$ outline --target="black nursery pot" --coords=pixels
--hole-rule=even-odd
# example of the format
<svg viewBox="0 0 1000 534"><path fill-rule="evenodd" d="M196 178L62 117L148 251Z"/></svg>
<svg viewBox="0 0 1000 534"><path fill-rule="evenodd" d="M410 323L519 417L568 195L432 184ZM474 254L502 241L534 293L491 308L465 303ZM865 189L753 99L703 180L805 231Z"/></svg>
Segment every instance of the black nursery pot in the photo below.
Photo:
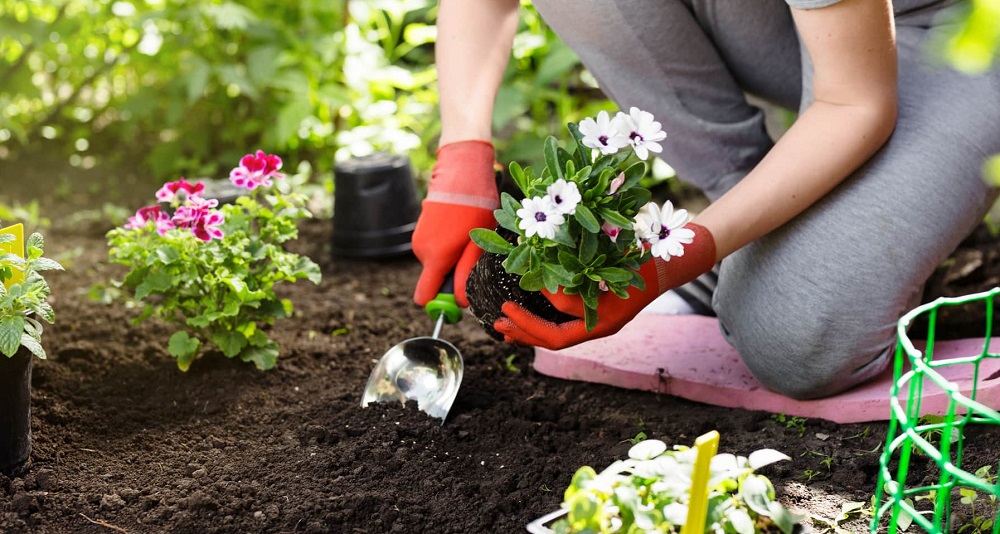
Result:
<svg viewBox="0 0 1000 534"><path fill-rule="evenodd" d="M370 258L392 257L406 254L411 251L411 239L420 211L419 202L408 157L382 153L376 153L369 156L350 159L335 166L334 201L332 251L335 256Z"/></svg>
<svg viewBox="0 0 1000 534"><path fill-rule="evenodd" d="M17 476L26 471L29 466L29 458L31 449L30 402L31 369L34 355L22 346L13 357L9 358L0 353L0 473L10 476Z"/></svg>
<svg viewBox="0 0 1000 534"><path fill-rule="evenodd" d="M502 264L507 255L484 252L474 267L466 285L466 289L471 311L488 334L498 340L503 340L503 336L493 328L493 323L503 315L501 308L504 302L513 301L543 319L558 323L565 322L576 318L558 311L540 292L531 292L521 289L519 285L520 275L506 273ZM498 227L495 231L511 244L516 244L517 233Z"/></svg>

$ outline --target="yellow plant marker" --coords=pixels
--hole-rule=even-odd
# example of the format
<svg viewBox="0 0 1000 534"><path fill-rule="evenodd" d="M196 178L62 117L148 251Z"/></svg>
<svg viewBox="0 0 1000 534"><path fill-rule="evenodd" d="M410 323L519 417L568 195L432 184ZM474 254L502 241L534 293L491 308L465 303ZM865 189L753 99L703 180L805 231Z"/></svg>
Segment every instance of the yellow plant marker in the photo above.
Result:
<svg viewBox="0 0 1000 534"><path fill-rule="evenodd" d="M15 238L14 240L6 243L0 243L0 253L11 253L25 259L24 234L23 225L19 223L6 228L0 229L0 234L12 234ZM23 282L24 275L22 270L16 269L12 269L12 278L4 283L6 287Z"/></svg>
<svg viewBox="0 0 1000 534"><path fill-rule="evenodd" d="M681 530L681 534L703 534L705 530L708 500L708 489L707 485L710 477L710 461L716 455L721 435L716 431L712 431L697 438L694 445L697 452L692 478L687 518Z"/></svg>

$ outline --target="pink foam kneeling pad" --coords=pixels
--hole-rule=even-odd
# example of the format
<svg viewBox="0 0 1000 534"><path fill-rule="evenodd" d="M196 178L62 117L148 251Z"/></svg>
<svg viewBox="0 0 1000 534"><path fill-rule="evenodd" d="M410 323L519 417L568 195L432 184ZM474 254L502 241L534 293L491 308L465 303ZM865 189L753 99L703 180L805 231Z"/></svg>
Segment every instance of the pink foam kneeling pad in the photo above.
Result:
<svg viewBox="0 0 1000 534"><path fill-rule="evenodd" d="M717 318L692 315L670 316L642 313L616 334L558 351L536 348L534 366L539 373L558 378L604 384L631 389L646 390L719 406L768 411L801 417L826 419L838 423L849 423L888 420L890 416L889 396L893 380L892 366L875 379L836 396L814 400L794 400L768 390L754 378L736 351L722 336ZM981 363L977 401L994 408L1000 407L1000 358L987 358ZM974 356L982 351L984 339L935 341L934 360ZM943 377L956 384L961 392L968 394L974 385L971 365L953 365L936 369ZM934 386L926 382L921 407L924 413L945 413L950 397ZM990 347L1000 347L1000 338L993 338ZM919 350L924 345L920 342L915 344Z"/></svg>

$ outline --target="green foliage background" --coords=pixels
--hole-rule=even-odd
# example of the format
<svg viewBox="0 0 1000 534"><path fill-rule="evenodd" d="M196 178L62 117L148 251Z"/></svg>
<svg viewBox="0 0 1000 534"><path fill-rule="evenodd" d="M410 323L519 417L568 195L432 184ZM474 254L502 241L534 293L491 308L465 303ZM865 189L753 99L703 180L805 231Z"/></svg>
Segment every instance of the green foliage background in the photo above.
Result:
<svg viewBox="0 0 1000 534"><path fill-rule="evenodd" d="M417 170L429 170L439 131L433 50L436 2L432 0L248 0L237 2L214 0L0 0L0 159L40 150L82 169L135 165L154 183L182 175L222 176L239 156L256 147L281 155L289 162L310 161L313 171L327 172L336 161L382 149L410 155ZM498 99L495 122L505 156L530 161L541 156L538 147L546 135L604 105L604 98L572 52L551 33L531 7L525 6L510 68Z"/></svg>
<svg viewBox="0 0 1000 534"><path fill-rule="evenodd" d="M280 154L289 162L307 162L309 175L326 175L336 161L382 149L408 154L422 177L430 170L439 130L433 49L437 3L431 0L71 0L0 0L0 163L35 158L106 176L126 168L154 184L180 176L223 176L233 161L254 147ZM497 144L504 160L539 165L543 139L568 123L611 107L572 51L547 28L528 1L524 0L513 57L498 98L494 120ZM971 0L963 23L947 46L946 58L963 71L980 71L991 66L1000 42L1000 0Z"/></svg>

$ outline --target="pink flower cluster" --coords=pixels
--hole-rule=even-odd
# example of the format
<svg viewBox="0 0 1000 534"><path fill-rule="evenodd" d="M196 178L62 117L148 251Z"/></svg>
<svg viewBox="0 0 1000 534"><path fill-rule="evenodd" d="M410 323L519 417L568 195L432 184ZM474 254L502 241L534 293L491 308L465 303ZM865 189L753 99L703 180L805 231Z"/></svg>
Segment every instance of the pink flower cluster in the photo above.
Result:
<svg viewBox="0 0 1000 534"><path fill-rule="evenodd" d="M278 172L282 166L282 159L275 155L267 154L261 150L257 150L255 154L246 154L240 161L240 165L230 171L230 179L234 185L248 189L253 190L260 186L270 187L273 183L270 178L284 178L283 174Z"/></svg>
<svg viewBox="0 0 1000 534"><path fill-rule="evenodd" d="M223 215L214 209L218 204L218 200L201 198L205 186L200 182L192 184L183 179L165 184L156 194L156 198L164 203L173 205L175 209L172 214L159 205L146 206L138 210L135 216L129 218L125 225L127 229L141 228L152 222L158 234L165 235L168 231L178 228L190 230L198 239L206 242L224 237L224 234L220 227L224 221Z"/></svg>
<svg viewBox="0 0 1000 534"><path fill-rule="evenodd" d="M158 233L162 235L173 229L188 229L199 239L206 242L225 237L220 227L224 221L223 215L213 209L218 206L218 199L206 199L201 196L205 189L204 183L199 182L191 183L182 178L178 181L166 183L156 194L156 198L161 204L141 208L125 225L125 229L137 229L153 223ZM284 178L283 174L279 172L283 164L280 157L258 150L253 154L248 154L241 158L239 166L230 171L230 179L234 185L251 190L261 186L268 187L273 185L272 178Z"/></svg>

